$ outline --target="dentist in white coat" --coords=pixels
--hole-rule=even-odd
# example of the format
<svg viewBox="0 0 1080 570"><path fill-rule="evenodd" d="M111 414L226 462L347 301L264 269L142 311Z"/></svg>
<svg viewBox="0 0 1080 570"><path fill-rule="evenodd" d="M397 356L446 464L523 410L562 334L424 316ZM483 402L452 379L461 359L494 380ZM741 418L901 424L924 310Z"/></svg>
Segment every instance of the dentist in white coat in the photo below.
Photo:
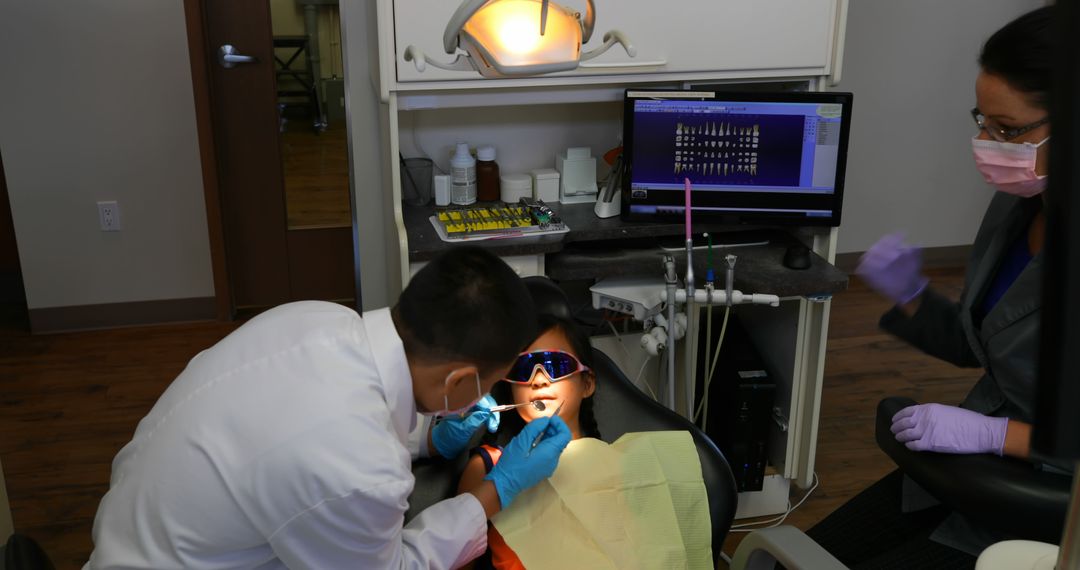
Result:
<svg viewBox="0 0 1080 570"><path fill-rule="evenodd" d="M495 256L476 248L458 248L433 261L414 277L394 308L359 314L345 307L325 302L296 302L264 312L194 359L161 397L113 462L110 489L100 503L93 530L95 548L85 568L201 568L321 568L454 568L476 557L486 549L486 521L522 491L551 475L571 434L559 417L531 423L508 448L496 469L476 488L426 509L406 526L403 519L414 483L410 460L430 452L449 457L460 453L480 425L494 430L498 420L484 396L535 334L535 318L529 294L514 272ZM546 436L532 453L527 453L530 442L542 432ZM447 416L436 423L418 414Z"/></svg>

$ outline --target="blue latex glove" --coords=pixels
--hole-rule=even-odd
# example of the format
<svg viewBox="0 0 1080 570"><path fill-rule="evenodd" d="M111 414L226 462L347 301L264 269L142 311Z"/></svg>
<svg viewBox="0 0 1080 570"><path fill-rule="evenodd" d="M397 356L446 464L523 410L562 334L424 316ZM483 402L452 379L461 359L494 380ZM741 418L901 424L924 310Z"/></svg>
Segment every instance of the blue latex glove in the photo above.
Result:
<svg viewBox="0 0 1080 570"><path fill-rule="evenodd" d="M518 435L514 437L504 450L499 461L485 479L493 482L497 490L502 508L506 509L520 492L533 486L552 475L557 466L560 455L571 439L571 432L562 419L556 416L535 419L527 424ZM532 441L543 432L544 437L535 448L531 448Z"/></svg>
<svg viewBox="0 0 1080 570"><path fill-rule="evenodd" d="M942 453L965 454L992 453L1002 455L1009 418L987 416L958 407L939 404L922 404L907 407L897 413L892 419L891 431L897 439L910 449L917 451L930 451Z"/></svg>
<svg viewBox="0 0 1080 570"><path fill-rule="evenodd" d="M454 457L463 452L477 429L482 425L486 425L488 431L493 433L498 429L500 421L499 412L492 412L488 410L497 404L490 395L486 395L475 404L464 417L453 415L439 419L432 429L432 442L437 452L444 458Z"/></svg>
<svg viewBox="0 0 1080 570"><path fill-rule="evenodd" d="M855 273L872 288L898 305L903 305L917 298L925 289L929 282L928 278L922 274L922 262L921 249L905 244L902 234L897 233L884 236L861 257Z"/></svg>

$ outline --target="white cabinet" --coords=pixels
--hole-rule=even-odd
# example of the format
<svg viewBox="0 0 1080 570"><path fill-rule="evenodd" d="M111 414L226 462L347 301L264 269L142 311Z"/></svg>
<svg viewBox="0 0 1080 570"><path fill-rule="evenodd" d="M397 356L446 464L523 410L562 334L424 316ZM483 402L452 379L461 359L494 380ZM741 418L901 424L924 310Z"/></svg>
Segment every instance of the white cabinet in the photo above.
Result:
<svg viewBox="0 0 1080 570"><path fill-rule="evenodd" d="M666 74L699 77L806 77L830 74L837 15L842 0L669 0L665 2L638 0L596 0L596 26L591 40L583 48L584 52L603 44L603 35L614 28L624 32L638 52L632 59L619 45L575 70L541 77L538 84L558 84L589 77L636 74ZM384 58L383 64L390 66L398 89L411 89L410 82L455 82L457 87L492 87L515 84L519 79L481 79L478 73L442 70L428 65L423 73L403 58L407 46L414 46L433 59L448 62L454 57L444 52L443 36L447 22L460 3L456 0L385 0L384 10L392 10L392 20L382 14L382 22L393 22L392 62ZM585 12L585 0L562 0L563 6Z"/></svg>
<svg viewBox="0 0 1080 570"><path fill-rule="evenodd" d="M568 105L619 103L624 88L647 85L675 88L695 84L800 82L813 91L822 88L827 75L838 75L847 0L596 0L596 26L586 51L601 44L604 33L617 28L628 37L638 53L632 60L618 47L570 72L517 79L485 79L475 72L446 71L429 65L423 73L403 57L410 44L435 60L447 62L453 58L441 46L445 25L461 0L370 0L360 3L367 10L353 17L343 3L343 19L356 29L368 25L364 34L351 34L346 45L348 58L378 57L378 74L374 81L383 102L379 124L384 189L383 214L389 222L386 237L388 288L394 297L424 263L411 260L401 204L401 183L398 162L403 142L416 153L428 155L427 149L442 157L449 148L439 141L464 131L491 131L486 141L512 132L515 144L501 150L507 161L532 153L552 155L544 141L559 140L558 147L579 146L578 128L605 136L617 129L618 115L587 116L578 124L551 110ZM789 480L807 488L812 482L830 303L787 299L780 308L762 308L751 333L762 346L772 346L772 364L785 380L776 404L784 424L773 444L773 465L781 469L771 493L740 499L742 516L775 512L786 507ZM519 275L544 275L545 269L543 254L505 258ZM835 255L836 230L811 234L814 251L831 261ZM560 0L563 5L583 12L585 0ZM349 126L355 141L372 124ZM354 80L351 89L366 90L367 82ZM491 109L488 114L458 112L462 109ZM562 125L559 136L538 137Z"/></svg>

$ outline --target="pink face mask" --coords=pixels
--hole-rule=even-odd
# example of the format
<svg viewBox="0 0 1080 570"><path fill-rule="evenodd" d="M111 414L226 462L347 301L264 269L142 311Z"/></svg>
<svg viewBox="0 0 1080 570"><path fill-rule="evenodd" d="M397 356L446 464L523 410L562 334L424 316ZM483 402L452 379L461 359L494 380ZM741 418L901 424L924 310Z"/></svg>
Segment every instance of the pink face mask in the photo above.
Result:
<svg viewBox="0 0 1080 570"><path fill-rule="evenodd" d="M1038 176L1035 170L1037 159L1037 149L1047 141L1049 136L1036 144L1028 142L1022 143L1011 143L979 139L975 136L972 140L974 157L977 168L987 181L1000 191L1025 198L1037 195L1045 189L1047 183L1046 176Z"/></svg>

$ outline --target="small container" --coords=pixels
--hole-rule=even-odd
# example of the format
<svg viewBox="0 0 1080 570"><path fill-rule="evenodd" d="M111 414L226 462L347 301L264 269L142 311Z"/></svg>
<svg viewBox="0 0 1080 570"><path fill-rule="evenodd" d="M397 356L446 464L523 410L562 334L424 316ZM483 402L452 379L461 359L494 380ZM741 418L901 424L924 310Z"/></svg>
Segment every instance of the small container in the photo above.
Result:
<svg viewBox="0 0 1080 570"><path fill-rule="evenodd" d="M428 158L402 158L400 166L401 170L400 174L403 200L407 203L414 206L425 206L429 204L432 197L433 161Z"/></svg>
<svg viewBox="0 0 1080 570"><path fill-rule="evenodd" d="M500 180L499 167L495 161L496 155L495 147L485 146L477 149L476 175L477 179L477 197L480 202L493 202L500 199Z"/></svg>
<svg viewBox="0 0 1080 570"><path fill-rule="evenodd" d="M500 179L501 185L501 201L511 204L518 203L522 197L533 197L533 190L532 177L527 174L503 174Z"/></svg>
<svg viewBox="0 0 1080 570"><path fill-rule="evenodd" d="M559 201L559 173L554 169L539 169L531 171L531 175L533 179L533 197L538 200L541 200L547 203L555 203Z"/></svg>
<svg viewBox="0 0 1080 570"><path fill-rule="evenodd" d="M438 207L444 207L450 205L451 202L450 197L450 188L451 184L449 175L434 175L434 191L435 205Z"/></svg>

